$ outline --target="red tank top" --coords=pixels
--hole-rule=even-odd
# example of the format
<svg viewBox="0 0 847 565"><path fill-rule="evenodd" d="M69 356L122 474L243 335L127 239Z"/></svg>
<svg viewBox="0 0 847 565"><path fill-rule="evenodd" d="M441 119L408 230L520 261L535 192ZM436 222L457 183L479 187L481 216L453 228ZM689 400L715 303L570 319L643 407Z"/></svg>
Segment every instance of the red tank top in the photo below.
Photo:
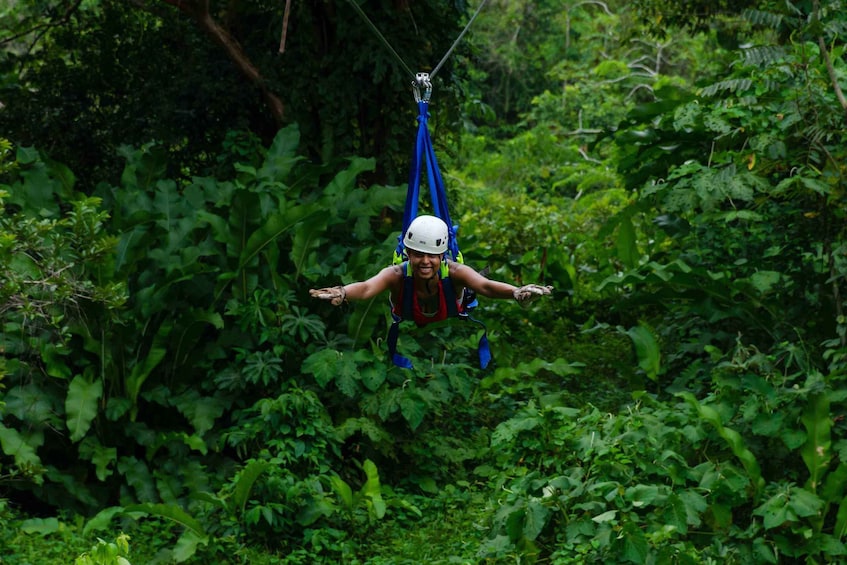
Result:
<svg viewBox="0 0 847 565"><path fill-rule="evenodd" d="M445 320L448 316L448 312L445 300L445 296L441 279L438 279L438 308L434 313L430 314L424 313L419 303L417 293L412 292L412 306L413 320L417 326L421 326L439 321ZM397 298L397 303L393 305L393 311L397 316L402 316L402 308L404 297L404 288L401 288L400 294Z"/></svg>

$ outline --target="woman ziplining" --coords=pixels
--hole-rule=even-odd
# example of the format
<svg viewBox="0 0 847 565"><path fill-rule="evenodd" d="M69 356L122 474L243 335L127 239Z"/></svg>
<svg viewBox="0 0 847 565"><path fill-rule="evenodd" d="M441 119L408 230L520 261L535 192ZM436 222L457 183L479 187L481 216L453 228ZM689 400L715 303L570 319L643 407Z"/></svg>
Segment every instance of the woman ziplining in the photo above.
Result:
<svg viewBox="0 0 847 565"><path fill-rule="evenodd" d="M415 218L403 235L403 244L408 261L386 267L369 279L344 285L309 290L312 297L330 301L336 307L347 301L368 300L388 290L394 324L389 333L389 348L394 364L411 369L411 362L396 353L398 324L407 319L420 326L454 317L467 317L477 294L484 297L498 299L513 299L522 305L527 305L537 297L550 294L554 287L531 284L520 287L486 278L470 267L447 258L449 231L445 222L436 216L422 215ZM480 343L480 364L484 369L490 360L487 342L484 335Z"/></svg>
<svg viewBox="0 0 847 565"><path fill-rule="evenodd" d="M430 137L428 125L428 110L432 87L431 79L464 35L484 4L483 0L472 18L432 73L416 73L412 86L419 111L416 144L413 154L403 220L403 228L399 236L393 263L369 279L344 285L310 290L310 296L328 301L337 306L347 301L368 300L388 290L393 322L388 335L389 352L395 365L411 369L411 362L396 352L400 323L405 320L413 321L420 326L454 317L470 320L486 328L483 324L471 316L470 312L477 304L476 295L497 299L513 299L525 306L535 298L552 293L553 287L533 284L518 287L508 283L490 280L463 263L456 236L456 230L450 219L445 188ZM434 215L417 215L422 172L426 171ZM478 349L481 368L486 368L491 358L487 338L487 332L483 330ZM352 5L408 71L406 65L357 5L351 0Z"/></svg>

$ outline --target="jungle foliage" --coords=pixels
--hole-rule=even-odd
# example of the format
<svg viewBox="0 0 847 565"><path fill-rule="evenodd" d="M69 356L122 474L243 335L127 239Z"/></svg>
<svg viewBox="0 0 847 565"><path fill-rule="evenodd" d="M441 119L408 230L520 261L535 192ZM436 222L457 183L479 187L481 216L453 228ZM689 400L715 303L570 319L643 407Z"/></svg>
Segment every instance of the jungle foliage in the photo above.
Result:
<svg viewBox="0 0 847 565"><path fill-rule="evenodd" d="M845 255L845 26L843 1L731 4L654 2L491 2L437 81L431 112L466 262L500 280L554 284L553 298L525 310L510 302L484 301L476 313L487 325L496 363L485 372L474 365L478 327L457 321L403 330L401 350L415 361L413 371L392 366L383 340L391 320L384 298L336 307L310 300L307 288L363 279L390 261L406 189L400 186L414 130L406 75L346 2L293 2L287 28L280 3L234 2L205 12L202 3L90 1L4 5L0 92L0 543L1 563L496 563L829 563L846 559L847 491ZM475 8L459 2L367 2L361 4L411 64L435 64ZM289 33L284 55L276 51L281 28Z"/></svg>

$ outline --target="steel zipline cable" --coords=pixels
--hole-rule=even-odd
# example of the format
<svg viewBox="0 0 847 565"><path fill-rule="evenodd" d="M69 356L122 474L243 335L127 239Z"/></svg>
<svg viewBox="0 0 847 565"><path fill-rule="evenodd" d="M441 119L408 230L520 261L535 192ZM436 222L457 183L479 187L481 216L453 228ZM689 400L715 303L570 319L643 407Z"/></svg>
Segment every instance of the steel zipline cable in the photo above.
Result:
<svg viewBox="0 0 847 565"><path fill-rule="evenodd" d="M347 0L389 51L397 60L401 66L413 79L416 75L397 52L357 3L356 0ZM476 18L488 0L482 0L474 13L460 34L433 70L429 75L430 80L434 77L441 68L468 31Z"/></svg>

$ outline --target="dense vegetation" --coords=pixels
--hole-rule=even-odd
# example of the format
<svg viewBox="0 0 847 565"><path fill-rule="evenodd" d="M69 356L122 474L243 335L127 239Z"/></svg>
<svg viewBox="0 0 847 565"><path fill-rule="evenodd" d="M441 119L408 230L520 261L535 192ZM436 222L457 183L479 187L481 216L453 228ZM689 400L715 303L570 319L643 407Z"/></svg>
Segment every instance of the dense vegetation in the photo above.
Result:
<svg viewBox="0 0 847 565"><path fill-rule="evenodd" d="M402 332L401 350L416 362L413 371L393 367L383 344L390 318L384 299L336 307L310 300L307 288L364 279L389 261L399 227L415 114L406 71L348 2L183 1L48 0L0 9L0 563L498 563L828 563L847 559L847 387L845 180L847 118L844 4L836 0L770 2L491 0L436 78L431 123L466 261L501 280L553 284L554 297L524 310L509 302L484 302L477 312L487 325L496 364L487 371L475 367L477 327L456 321ZM477 7L460 1L368 2L360 3L412 70L432 70Z"/></svg>

